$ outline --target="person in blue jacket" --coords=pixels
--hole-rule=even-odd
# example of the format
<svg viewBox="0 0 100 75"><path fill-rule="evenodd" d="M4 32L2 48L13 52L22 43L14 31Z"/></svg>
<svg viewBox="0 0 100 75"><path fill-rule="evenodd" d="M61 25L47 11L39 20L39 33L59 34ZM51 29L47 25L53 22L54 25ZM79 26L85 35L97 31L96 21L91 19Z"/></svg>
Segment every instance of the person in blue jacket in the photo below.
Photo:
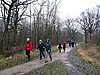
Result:
<svg viewBox="0 0 100 75"><path fill-rule="evenodd" d="M73 42L69 41L68 40L69 44L69 47L71 47L71 43Z"/></svg>
<svg viewBox="0 0 100 75"><path fill-rule="evenodd" d="M46 50L46 58L45 56L46 60L45 63L48 62L48 55L50 59L50 61L52 61L51 50L51 42L50 44L49 39L47 39L46 42L45 46Z"/></svg>

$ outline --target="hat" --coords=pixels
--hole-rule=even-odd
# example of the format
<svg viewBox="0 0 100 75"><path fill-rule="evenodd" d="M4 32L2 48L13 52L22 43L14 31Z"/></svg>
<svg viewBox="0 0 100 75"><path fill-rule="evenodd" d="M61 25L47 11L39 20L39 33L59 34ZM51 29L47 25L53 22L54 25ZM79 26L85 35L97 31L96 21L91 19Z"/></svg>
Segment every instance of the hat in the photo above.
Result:
<svg viewBox="0 0 100 75"><path fill-rule="evenodd" d="M27 38L27 41L31 40L29 39L31 38Z"/></svg>
<svg viewBox="0 0 100 75"><path fill-rule="evenodd" d="M49 38L46 39L49 41Z"/></svg>
<svg viewBox="0 0 100 75"><path fill-rule="evenodd" d="M41 38L39 41L42 42Z"/></svg>

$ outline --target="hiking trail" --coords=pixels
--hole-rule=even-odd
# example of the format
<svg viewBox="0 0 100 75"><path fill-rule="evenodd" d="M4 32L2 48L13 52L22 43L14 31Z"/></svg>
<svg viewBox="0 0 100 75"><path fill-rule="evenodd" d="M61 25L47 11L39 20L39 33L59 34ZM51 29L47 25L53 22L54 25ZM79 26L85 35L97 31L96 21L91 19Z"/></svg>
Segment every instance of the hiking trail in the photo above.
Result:
<svg viewBox="0 0 100 75"><path fill-rule="evenodd" d="M52 54L52 56L53 60L46 63L45 64L45 59L41 60L39 60L39 58L36 59L32 61L30 61L26 63L12 67L7 69L3 70L0 71L0 75L23 75L23 74L28 72L36 68L44 66L46 64L54 62L52 61L60 60L64 63L65 63L66 66L69 71L70 72L74 75L83 75L69 62L67 57L69 53L70 52L74 49L70 47L68 48L66 48L66 52L64 54L63 49L60 54L58 51Z"/></svg>

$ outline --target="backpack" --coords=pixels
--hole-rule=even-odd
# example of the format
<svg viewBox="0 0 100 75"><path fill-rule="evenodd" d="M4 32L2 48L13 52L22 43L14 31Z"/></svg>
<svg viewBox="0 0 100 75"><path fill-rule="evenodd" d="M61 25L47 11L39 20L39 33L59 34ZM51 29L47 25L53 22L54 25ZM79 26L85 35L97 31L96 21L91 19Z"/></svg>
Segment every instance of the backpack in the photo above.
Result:
<svg viewBox="0 0 100 75"><path fill-rule="evenodd" d="M29 47L26 48L30 48L30 42L27 42L28 45L29 43Z"/></svg>
<svg viewBox="0 0 100 75"><path fill-rule="evenodd" d="M58 48L62 48L61 44L59 44Z"/></svg>

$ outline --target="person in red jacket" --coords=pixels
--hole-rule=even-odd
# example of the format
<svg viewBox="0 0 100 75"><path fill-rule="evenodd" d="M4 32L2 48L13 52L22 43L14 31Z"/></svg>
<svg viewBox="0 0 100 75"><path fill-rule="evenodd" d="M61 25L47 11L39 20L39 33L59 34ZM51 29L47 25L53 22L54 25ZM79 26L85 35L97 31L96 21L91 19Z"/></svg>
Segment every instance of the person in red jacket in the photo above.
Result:
<svg viewBox="0 0 100 75"><path fill-rule="evenodd" d="M62 44L64 52L65 52L66 46L66 42L63 42Z"/></svg>
<svg viewBox="0 0 100 75"><path fill-rule="evenodd" d="M28 58L28 62L30 59L30 50L32 50L32 44L29 38L27 38L27 42L26 42L24 50L26 50L26 54Z"/></svg>

